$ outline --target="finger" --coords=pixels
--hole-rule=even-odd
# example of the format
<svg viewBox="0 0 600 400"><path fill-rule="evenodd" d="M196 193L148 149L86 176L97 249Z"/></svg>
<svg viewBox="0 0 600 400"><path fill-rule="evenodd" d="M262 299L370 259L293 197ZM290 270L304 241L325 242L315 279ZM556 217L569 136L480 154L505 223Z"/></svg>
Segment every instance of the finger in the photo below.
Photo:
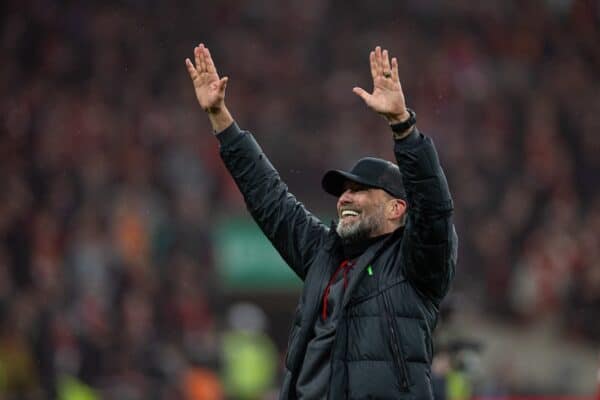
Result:
<svg viewBox="0 0 600 400"><path fill-rule="evenodd" d="M385 76L390 73L391 67L390 68L389 54L387 49L384 49L382 55L382 67L384 75Z"/></svg>
<svg viewBox="0 0 600 400"><path fill-rule="evenodd" d="M226 90L227 84L229 78L227 77L223 77L219 82L219 93L224 94L225 90Z"/></svg>
<svg viewBox="0 0 600 400"><path fill-rule="evenodd" d="M372 74L372 78L375 79L377 75L375 56L375 52L373 51L371 51L369 56L371 73Z"/></svg>
<svg viewBox="0 0 600 400"><path fill-rule="evenodd" d="M193 64L189 58L186 58L185 62L188 70L188 72L192 80L194 80L197 78L198 74Z"/></svg>
<svg viewBox="0 0 600 400"><path fill-rule="evenodd" d="M216 74L216 68L212 59L210 52L208 48L204 48L204 58L206 63L207 71L207 72Z"/></svg>
<svg viewBox="0 0 600 400"><path fill-rule="evenodd" d="M393 81L398 82L400 82L399 81L398 63L396 57L393 57L391 62L392 64L391 72Z"/></svg>
<svg viewBox="0 0 600 400"><path fill-rule="evenodd" d="M198 46L197 45L194 49L195 67L198 73L201 72L201 65L200 54L200 50Z"/></svg>
<svg viewBox="0 0 600 400"><path fill-rule="evenodd" d="M381 47L377 46L375 50L376 70L377 76L381 77L382 76L383 76L382 64L382 60Z"/></svg>
<svg viewBox="0 0 600 400"><path fill-rule="evenodd" d="M369 100L371 96L368 92L363 89L359 87L355 87L352 89L353 93L354 93L360 97L368 104Z"/></svg>
<svg viewBox="0 0 600 400"><path fill-rule="evenodd" d="M199 65L196 67L200 73L208 71L207 70L205 58L204 51L205 47L202 43L198 46L198 55Z"/></svg>

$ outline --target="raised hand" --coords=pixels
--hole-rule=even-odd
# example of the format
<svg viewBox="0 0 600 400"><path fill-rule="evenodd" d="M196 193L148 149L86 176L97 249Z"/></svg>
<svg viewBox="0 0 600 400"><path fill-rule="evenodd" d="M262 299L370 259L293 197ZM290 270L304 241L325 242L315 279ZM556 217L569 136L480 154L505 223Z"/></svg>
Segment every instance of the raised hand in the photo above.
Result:
<svg viewBox="0 0 600 400"><path fill-rule="evenodd" d="M399 79L397 58L392 58L390 66L389 54L387 50L382 50L378 45L374 51L370 51L370 65L373 82L373 91L371 94L359 87L354 87L353 92L363 99L367 106L385 117L390 124L397 123L406 120L409 116L408 112L406 108L405 99Z"/></svg>
<svg viewBox="0 0 600 400"><path fill-rule="evenodd" d="M210 114L216 114L224 108L224 102L226 86L228 81L228 77L219 78L218 74L210 53L209 49L202 44L194 48L195 66L188 57L185 61L188 71L193 83L197 99L203 110Z"/></svg>

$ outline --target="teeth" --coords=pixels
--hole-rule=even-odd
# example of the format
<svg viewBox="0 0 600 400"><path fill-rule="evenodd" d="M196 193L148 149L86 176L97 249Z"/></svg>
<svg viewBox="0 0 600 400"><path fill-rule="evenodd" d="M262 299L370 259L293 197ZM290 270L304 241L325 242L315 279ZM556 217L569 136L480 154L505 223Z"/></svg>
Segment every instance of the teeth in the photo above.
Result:
<svg viewBox="0 0 600 400"><path fill-rule="evenodd" d="M351 210L346 210L342 211L342 217L349 216L357 216L359 215L358 212Z"/></svg>

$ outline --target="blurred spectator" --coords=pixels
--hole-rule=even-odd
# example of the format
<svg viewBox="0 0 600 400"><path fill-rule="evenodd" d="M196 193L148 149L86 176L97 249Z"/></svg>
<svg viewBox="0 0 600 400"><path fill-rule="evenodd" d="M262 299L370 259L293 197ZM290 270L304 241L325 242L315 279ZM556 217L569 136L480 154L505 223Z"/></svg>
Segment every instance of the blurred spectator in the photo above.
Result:
<svg viewBox="0 0 600 400"><path fill-rule="evenodd" d="M99 398L93 389L72 377L68 376L60 377L58 384L58 394L57 398L60 400L95 400L99 399Z"/></svg>
<svg viewBox="0 0 600 400"><path fill-rule="evenodd" d="M193 368L186 373L183 384L184 388L184 400L220 400L224 398L223 389L219 379L213 371L202 368Z"/></svg>
<svg viewBox="0 0 600 400"><path fill-rule="evenodd" d="M236 303L228 310L228 324L230 328L223 336L223 348L224 378L228 394L232 398L243 400L251 400L264 399L274 385L277 374L277 351L271 339L265 334L267 319L263 311L254 304L246 303Z"/></svg>
<svg viewBox="0 0 600 400"><path fill-rule="evenodd" d="M18 319L18 312L25 311L27 298L19 298L12 304L1 304L0 313L0 397L19 396L23 398L29 397L33 395L37 392L38 384L38 376L35 370L35 362L30 348L27 344L26 338L27 328L22 325Z"/></svg>

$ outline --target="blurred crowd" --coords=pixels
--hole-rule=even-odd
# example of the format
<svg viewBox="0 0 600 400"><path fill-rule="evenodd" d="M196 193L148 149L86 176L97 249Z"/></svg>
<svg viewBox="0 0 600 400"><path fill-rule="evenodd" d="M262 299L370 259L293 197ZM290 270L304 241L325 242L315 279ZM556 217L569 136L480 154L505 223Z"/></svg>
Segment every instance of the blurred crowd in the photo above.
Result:
<svg viewBox="0 0 600 400"><path fill-rule="evenodd" d="M223 382L223 331L230 329L224 317L227 305L217 285L212 232L222 217L245 212L242 201L219 160L217 143L195 99L183 61L201 40L209 46L220 71L230 77L226 102L240 125L252 130L294 193L321 216L333 216L335 200L319 190L324 169L349 167L358 157L370 154L393 158L391 137L384 120L372 114L350 91L356 84L370 89L368 51L378 44L399 58L401 80L410 106L416 110L420 129L435 139L453 194L461 257L454 288L488 314L519 325L546 319L559 326L565 338L597 344L600 337L600 50L600 6L594 1L556 0L475 2L426 0L370 2L352 0L236 1L129 1L118 2L5 1L0 20L0 322L0 398L125 399L192 399L236 397Z"/></svg>

